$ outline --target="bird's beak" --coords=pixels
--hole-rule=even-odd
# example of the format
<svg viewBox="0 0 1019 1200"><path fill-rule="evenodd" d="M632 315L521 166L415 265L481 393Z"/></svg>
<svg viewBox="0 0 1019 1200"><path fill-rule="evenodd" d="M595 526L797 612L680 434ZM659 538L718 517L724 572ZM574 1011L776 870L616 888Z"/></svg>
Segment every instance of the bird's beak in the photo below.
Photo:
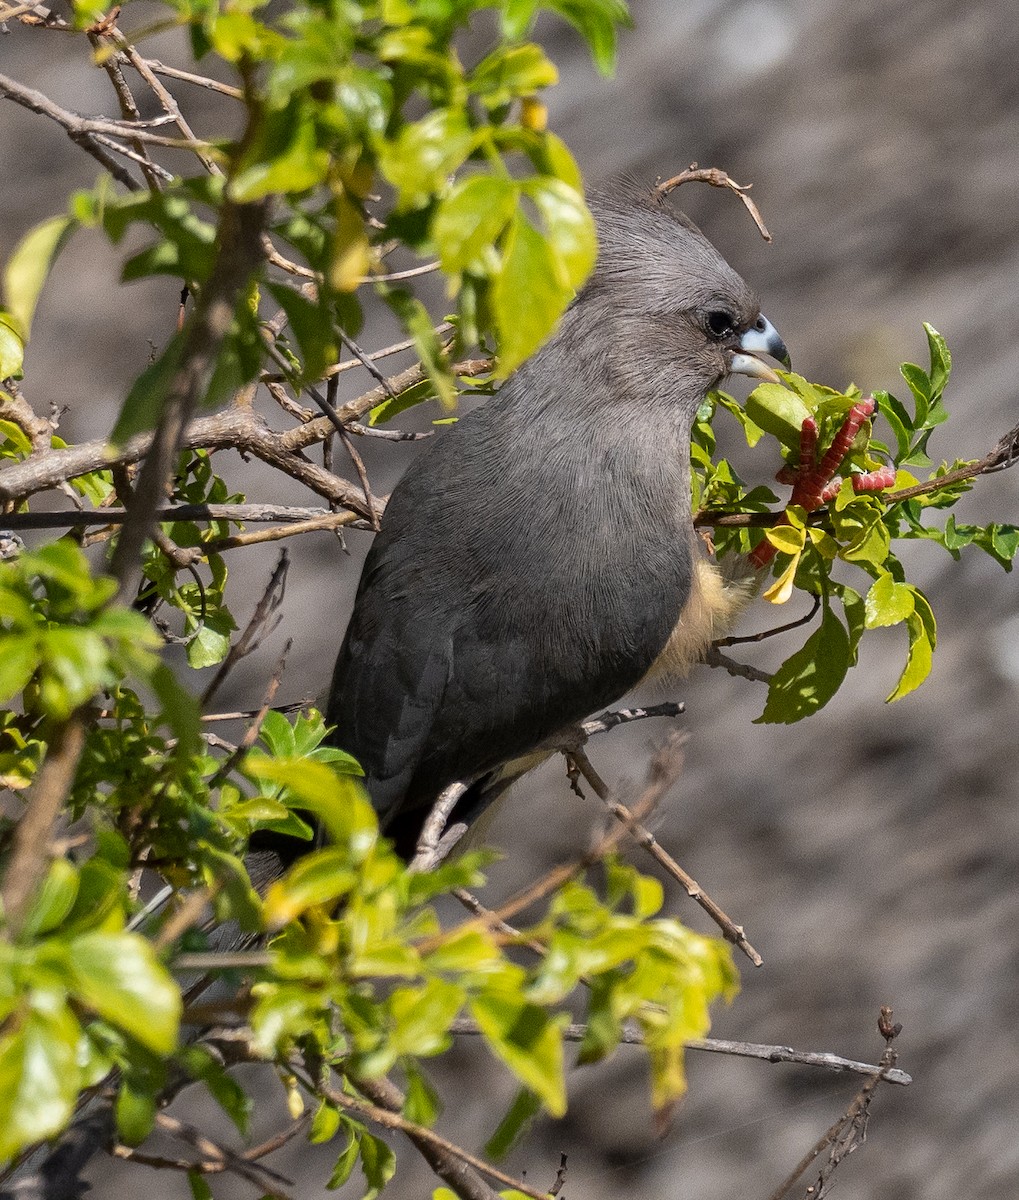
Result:
<svg viewBox="0 0 1019 1200"><path fill-rule="evenodd" d="M791 368L790 356L783 340L773 325L763 314L759 314L755 324L743 334L738 344L740 349L732 355L730 371L775 383L781 383L781 379L773 369L759 358L758 354L766 354L787 368Z"/></svg>

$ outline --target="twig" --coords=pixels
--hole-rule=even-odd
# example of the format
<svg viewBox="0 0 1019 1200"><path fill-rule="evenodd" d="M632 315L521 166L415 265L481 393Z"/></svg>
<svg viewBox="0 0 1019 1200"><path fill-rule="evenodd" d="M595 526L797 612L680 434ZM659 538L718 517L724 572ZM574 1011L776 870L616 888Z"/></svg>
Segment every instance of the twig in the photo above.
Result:
<svg viewBox="0 0 1019 1200"><path fill-rule="evenodd" d="M537 1200L547 1200L547 1193L532 1188L437 1134L432 1130L408 1120L399 1113L399 1107L394 1102L385 1106L355 1099L338 1090L321 1084L316 1090L326 1099L341 1108L367 1118L383 1127L404 1132L422 1152L424 1143L441 1152L445 1160L441 1169L430 1159L431 1164L438 1174L449 1181L444 1172L448 1167L448 1158L455 1158L482 1176L486 1176ZM377 1086L388 1081L370 1080L354 1080L355 1086L366 1093L381 1098L385 1093ZM478 1197L485 1195L485 1200L492 1200L491 1190L486 1186L486 1195L475 1190L459 1191L462 1196Z"/></svg>
<svg viewBox="0 0 1019 1200"><path fill-rule="evenodd" d="M567 1173L567 1156L565 1152L562 1152L559 1167L553 1184L548 1194L555 1197L560 1193L566 1179Z"/></svg>
<svg viewBox="0 0 1019 1200"><path fill-rule="evenodd" d="M243 93L240 89L205 76L201 76L181 69L169 66L155 59L139 59L145 66L155 74L175 79L218 92L231 98L239 100L243 99Z"/></svg>
<svg viewBox="0 0 1019 1200"><path fill-rule="evenodd" d="M725 938L735 945L758 967L762 965L762 958L746 938L743 927L736 924L700 886L658 843L654 835L636 819L634 813L614 798L582 748L570 748L567 755L617 820L621 822L642 848L646 849L653 859L686 889L688 894L711 918L720 928Z"/></svg>
<svg viewBox="0 0 1019 1200"><path fill-rule="evenodd" d="M181 973L253 969L271 966L274 960L271 952L260 950L239 950L235 951L218 951L183 953L174 957L170 965L172 970Z"/></svg>
<svg viewBox="0 0 1019 1200"><path fill-rule="evenodd" d="M468 783L455 781L442 790L425 820L416 845L415 855L408 869L413 872L424 872L432 869L441 861L438 854L441 838L448 819L456 805L468 789Z"/></svg>
<svg viewBox="0 0 1019 1200"><path fill-rule="evenodd" d="M937 491L946 486L965 481L984 474L994 473L1014 466L1019 459L1019 424L1001 437L995 447L983 458L953 471L899 491L881 494L886 503L895 503Z"/></svg>
<svg viewBox="0 0 1019 1200"><path fill-rule="evenodd" d="M413 267L388 273L370 275L364 278L363 282L386 282L397 281L433 273L439 269L440 265L437 261Z"/></svg>
<svg viewBox="0 0 1019 1200"><path fill-rule="evenodd" d="M819 610L821 603L821 596L815 593L811 609L805 616L781 625L751 635L737 636L732 636L716 639L712 644L713 648L727 647L740 644L758 643L768 638L793 630L809 623Z"/></svg>
<svg viewBox="0 0 1019 1200"><path fill-rule="evenodd" d="M703 182L715 187L727 189L735 193L747 209L764 240L769 243L773 240L754 201L747 194L753 185L739 185L725 172L716 168L699 168L697 163L693 162L686 170L664 182L659 182L656 188L656 193L663 197L686 182Z"/></svg>
<svg viewBox="0 0 1019 1200"><path fill-rule="evenodd" d="M524 888L495 910L487 910L470 921L449 931L422 940L416 948L425 955L452 937L458 937L471 928L487 929L494 928L557 889L569 879L583 872L612 852L627 833L626 827L619 823L585 854L567 863L554 867L538 880ZM634 819L641 819L654 809L680 776L683 764L682 740L674 734L657 752L649 765L647 783L632 810Z"/></svg>
<svg viewBox="0 0 1019 1200"><path fill-rule="evenodd" d="M882 1070L882 1066L849 1059L827 1052L799 1051L787 1046L751 1043L726 1039L698 1038L684 1042L685 1049L756 1059L773 1063L789 1063L814 1067L834 1072L872 1075ZM481 1029L472 1018L456 1018L448 1028L453 1035L481 1035ZM884 1082L906 1087L912 1083L911 1076L897 1067L884 1068ZM564 1040L579 1043L587 1035L587 1026L583 1024L571 1024L563 1030ZM644 1037L638 1029L625 1026L620 1037L620 1044L644 1045Z"/></svg>
<svg viewBox="0 0 1019 1200"><path fill-rule="evenodd" d="M93 135L99 131L125 137L117 122L95 121L81 117L58 106L42 93L26 87L5 76L0 75L0 94L36 113L50 117L64 128L70 139L92 156L119 182L130 191L138 191L140 185L120 164L98 145ZM147 140L151 140L154 135L148 135Z"/></svg>
<svg viewBox="0 0 1019 1200"><path fill-rule="evenodd" d="M198 298L194 313L184 331L179 360L162 404L158 423L136 482L132 504L111 561L111 570L118 581L118 595L121 599L132 592L141 573L141 552L172 474L176 456L182 444L189 419L205 393L221 347L233 320L237 297L258 266L261 253L260 238L266 214L266 203L236 204L226 200L222 209L216 238L219 251L216 263Z"/></svg>
<svg viewBox="0 0 1019 1200"><path fill-rule="evenodd" d="M222 1169L238 1175L254 1185L265 1195L278 1200L292 1200L291 1195L282 1186L293 1182L260 1163L251 1162L241 1155L215 1142L198 1129L163 1112L157 1112L156 1123L168 1133L192 1146L209 1162L222 1164Z"/></svg>
<svg viewBox="0 0 1019 1200"><path fill-rule="evenodd" d="M157 510L155 518L160 524L185 521L214 523L225 521L243 523L291 522L295 525L335 519L339 514L315 507L244 503L228 504L186 504L167 506ZM0 517L0 523L4 528L16 530L31 529L66 528L121 524L127 519L128 510L122 506L81 511L9 513ZM353 513L347 513L348 518L356 519ZM197 549L207 550L207 544Z"/></svg>
<svg viewBox="0 0 1019 1200"><path fill-rule="evenodd" d="M369 438L403 442L424 440L434 436L434 430L422 431L408 431L365 425L358 422L351 421L346 424L347 430L352 434Z"/></svg>
<svg viewBox="0 0 1019 1200"><path fill-rule="evenodd" d="M645 707L607 711L600 716L581 723L579 729L585 739L610 731L618 726L640 720L656 718L675 718L685 713L685 705L680 702L664 702L659 704Z"/></svg>
<svg viewBox="0 0 1019 1200"><path fill-rule="evenodd" d="M200 702L202 709L209 704L236 663L255 650L263 637L272 632L278 625L280 620L279 611L285 596L287 574L289 569L289 556L287 550L283 548L263 594L242 634L232 644L227 655L203 693Z"/></svg>
<svg viewBox="0 0 1019 1200"><path fill-rule="evenodd" d="M49 744L48 751L36 781L29 794L27 809L15 828L11 856L0 891L8 936L14 938L19 932L35 891L46 868L53 827L72 785L85 741L85 717L80 708L57 728Z"/></svg>
<svg viewBox="0 0 1019 1200"><path fill-rule="evenodd" d="M108 35L120 51L145 81L157 98L165 113L172 119L184 137L184 147L194 152L207 171L214 176L223 176L223 170L205 151L212 147L198 139L183 115L175 98L169 90L164 87L153 71L119 28L115 26L108 31Z"/></svg>
<svg viewBox="0 0 1019 1200"><path fill-rule="evenodd" d="M743 678L756 682L770 683L773 675L748 665L739 663L723 654L714 644L706 652L703 661L705 665L715 668L722 668L732 677Z"/></svg>
<svg viewBox="0 0 1019 1200"><path fill-rule="evenodd" d="M162 949L170 945L198 922L207 906L213 898L220 885L213 887L202 887L189 894L178 908L171 912L167 920L153 939L153 946L157 949Z"/></svg>
<svg viewBox="0 0 1019 1200"><path fill-rule="evenodd" d="M409 338L366 354L367 358L373 362L415 348L417 343L415 338ZM361 360L349 360L329 367L325 375L339 374L362 365ZM434 327L433 332L437 338L452 331L453 327L449 322L443 322ZM444 349L449 345L448 341L442 345Z"/></svg>
<svg viewBox="0 0 1019 1200"><path fill-rule="evenodd" d="M819 1200L827 1193L826 1184L831 1175L842 1160L865 1141L869 1108L877 1088L897 1060L897 1055L891 1043L901 1029L901 1025L892 1025L892 1009L883 1005L878 1026L886 1040L886 1047L879 1066L871 1078L863 1085L846 1110L804 1156L783 1183L771 1193L769 1200L783 1200L802 1175L825 1149L830 1148L828 1160L820 1170L817 1186L808 1188L807 1195L811 1200Z"/></svg>

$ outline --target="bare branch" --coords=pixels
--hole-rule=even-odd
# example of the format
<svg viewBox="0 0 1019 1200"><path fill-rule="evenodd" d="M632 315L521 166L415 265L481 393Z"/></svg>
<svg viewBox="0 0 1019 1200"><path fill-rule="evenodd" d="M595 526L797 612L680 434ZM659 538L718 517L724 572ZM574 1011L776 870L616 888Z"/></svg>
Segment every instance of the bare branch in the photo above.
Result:
<svg viewBox="0 0 1019 1200"><path fill-rule="evenodd" d="M689 1040L683 1044L689 1050L717 1053L730 1056L753 1058L773 1063L788 1063L815 1067L833 1072L871 1075L883 1070L882 1066L849 1059L827 1052L799 1051L787 1046L752 1043L723 1039L699 1038ZM476 1021L467 1017L454 1020L449 1031L455 1035L481 1036L482 1032ZM908 1086L913 1082L911 1076L896 1067L884 1068L884 1081L901 1086ZM587 1025L574 1023L563 1029L564 1040L571 1042L581 1042L587 1034ZM645 1040L640 1030L625 1026L620 1037L620 1045L643 1045Z"/></svg>
<svg viewBox="0 0 1019 1200"><path fill-rule="evenodd" d="M821 596L815 593L810 611L805 616L778 626L750 635L732 636L716 639L711 645L716 649L741 644L758 643L766 639L798 628L810 623L820 608Z"/></svg>
<svg viewBox="0 0 1019 1200"><path fill-rule="evenodd" d="M356 1100L337 1089L320 1085L316 1090L330 1102L348 1111L355 1113L387 1128L404 1132L419 1150L440 1177L450 1184L464 1200L496 1200L496 1194L484 1182L484 1175L537 1200L546 1200L548 1194L532 1188L437 1134L433 1130L415 1123L399 1114L405 1097L388 1080L357 1080L353 1083L364 1093L372 1096L376 1103ZM464 1171L462 1167L471 1168L470 1172Z"/></svg>
<svg viewBox="0 0 1019 1200"><path fill-rule="evenodd" d="M711 918L720 928L725 938L736 945L758 968L764 961L747 939L743 927L736 924L682 867L658 843L654 835L636 819L635 814L613 797L604 781L596 771L584 751L580 747L569 750L567 755L616 819L620 821L641 847L647 850L653 859L686 889L688 894Z"/></svg>
<svg viewBox="0 0 1019 1200"><path fill-rule="evenodd" d="M435 802L424 823L416 847L415 855L409 866L409 871L422 872L433 869L442 860L439 851L443 833L447 822L456 805L468 789L469 783L455 781L444 788Z"/></svg>
<svg viewBox="0 0 1019 1200"><path fill-rule="evenodd" d="M886 1048L875 1074L863 1085L846 1110L804 1156L784 1182L770 1194L769 1200L782 1200L795 1185L797 1181L825 1149L829 1149L829 1157L819 1173L818 1184L807 1189L807 1196L813 1200L820 1200L827 1192L827 1181L839 1163L865 1140L869 1108L879 1084L884 1080L898 1057L890 1043L901 1027L888 1028L892 1010L883 1006L879 1025L886 1039ZM884 1021L887 1012L889 1021Z"/></svg>
<svg viewBox="0 0 1019 1200"><path fill-rule="evenodd" d="M610 731L618 726L640 720L656 718L676 718L685 712L685 705L680 702L664 702L646 707L608 711L597 717L584 722L578 727L585 738Z"/></svg>
<svg viewBox="0 0 1019 1200"><path fill-rule="evenodd" d="M34 893L46 869L53 827L73 782L85 740L85 721L82 711L78 710L56 729L37 779L29 793L27 810L18 823L14 832L11 857L0 891L8 936L14 938L20 929Z"/></svg>
<svg viewBox="0 0 1019 1200"><path fill-rule="evenodd" d="M220 1169L237 1175L251 1183L265 1195L278 1200L292 1200L291 1194L282 1187L293 1182L264 1165L254 1162L212 1140L198 1129L163 1112L156 1114L156 1124L169 1134L190 1145L201 1154L206 1161L221 1165Z"/></svg>
<svg viewBox="0 0 1019 1200"><path fill-rule="evenodd" d="M732 677L743 678L755 682L771 683L772 675L749 665L739 663L723 654L715 645L707 650L703 660L704 664L710 667L723 669Z"/></svg>
<svg viewBox="0 0 1019 1200"><path fill-rule="evenodd" d="M747 194L753 185L739 185L725 172L717 168L699 168L697 162L692 162L688 169L657 185L656 192L663 197L686 182L703 182L715 187L727 189L736 194L747 209L764 240L769 243L773 240L754 201Z"/></svg>

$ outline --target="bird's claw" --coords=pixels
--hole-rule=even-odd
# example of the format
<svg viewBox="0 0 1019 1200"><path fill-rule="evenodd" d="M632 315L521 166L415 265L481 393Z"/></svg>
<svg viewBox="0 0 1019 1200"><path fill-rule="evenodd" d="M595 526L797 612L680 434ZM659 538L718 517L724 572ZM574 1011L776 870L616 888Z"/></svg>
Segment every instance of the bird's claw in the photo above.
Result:
<svg viewBox="0 0 1019 1200"><path fill-rule="evenodd" d="M821 459L817 462L818 426L813 417L808 417L802 422L798 466L784 466L776 476L778 482L793 486L789 505L800 507L809 513L834 499L840 489L842 481L838 473L861 427L875 413L876 405L873 397L864 397L852 406L830 446ZM855 492L876 492L894 484L895 468L886 465L873 472L855 473L850 477ZM752 565L758 569L767 566L776 555L776 547L766 539L749 555Z"/></svg>

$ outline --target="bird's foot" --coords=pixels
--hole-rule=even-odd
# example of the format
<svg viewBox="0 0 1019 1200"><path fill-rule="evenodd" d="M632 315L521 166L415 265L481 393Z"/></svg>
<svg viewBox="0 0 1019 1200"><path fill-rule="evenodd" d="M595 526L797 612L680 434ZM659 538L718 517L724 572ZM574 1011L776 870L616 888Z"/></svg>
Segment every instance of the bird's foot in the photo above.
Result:
<svg viewBox="0 0 1019 1200"><path fill-rule="evenodd" d="M873 397L864 397L851 408L830 446L821 459L817 462L818 425L811 416L802 423L798 466L784 466L776 477L779 482L793 486L789 504L800 507L809 513L834 499L843 483L838 473L861 427L874 413L876 406ZM850 475L855 492L879 491L895 484L895 467L885 466L874 471ZM777 551L774 545L766 539L748 556L754 568L762 569L771 562ZM779 523L786 523L783 515Z"/></svg>

